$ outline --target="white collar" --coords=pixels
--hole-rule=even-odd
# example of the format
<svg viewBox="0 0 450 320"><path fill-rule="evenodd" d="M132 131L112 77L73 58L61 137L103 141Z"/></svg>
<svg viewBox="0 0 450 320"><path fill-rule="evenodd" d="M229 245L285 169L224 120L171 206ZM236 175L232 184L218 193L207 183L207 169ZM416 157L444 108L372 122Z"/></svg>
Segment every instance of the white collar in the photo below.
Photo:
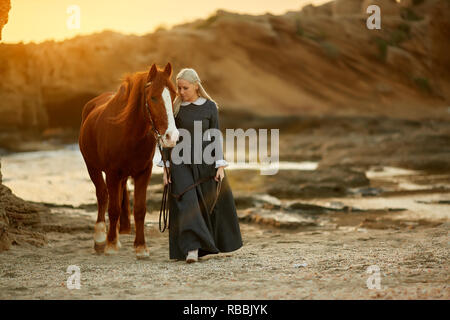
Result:
<svg viewBox="0 0 450 320"><path fill-rule="evenodd" d="M205 103L207 99L203 97L199 97L198 99L193 102L183 102L182 101L181 106L185 106L190 104L192 103L196 105L201 105Z"/></svg>

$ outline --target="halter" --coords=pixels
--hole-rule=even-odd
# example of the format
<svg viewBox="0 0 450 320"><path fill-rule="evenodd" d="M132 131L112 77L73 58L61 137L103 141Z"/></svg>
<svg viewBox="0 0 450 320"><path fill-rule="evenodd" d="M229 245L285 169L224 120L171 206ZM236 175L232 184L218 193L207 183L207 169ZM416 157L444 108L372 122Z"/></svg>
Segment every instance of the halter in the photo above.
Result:
<svg viewBox="0 0 450 320"><path fill-rule="evenodd" d="M144 94L145 108L149 116L150 123L162 158L164 166L164 170L166 173L168 180L170 177L170 169L166 165L167 158L166 160L161 146L162 144L162 136L156 128L152 119L149 106L146 97L146 92L145 88L147 88L153 82L147 82L144 87ZM159 228L160 232L164 232L165 229L168 228L168 213L169 209L168 202L168 196L171 192L171 184L169 183L164 186L162 202L161 203L159 219ZM162 218L164 223L163 227L161 222Z"/></svg>
<svg viewBox="0 0 450 320"><path fill-rule="evenodd" d="M150 121L155 138L158 143L158 146L160 143L160 139L161 141L162 136L156 128L152 119L152 117L150 111L150 107L148 104L146 97L146 92L145 88L146 88L151 85L152 82L150 81L151 82L147 82L144 87L144 94L145 108L147 111Z"/></svg>

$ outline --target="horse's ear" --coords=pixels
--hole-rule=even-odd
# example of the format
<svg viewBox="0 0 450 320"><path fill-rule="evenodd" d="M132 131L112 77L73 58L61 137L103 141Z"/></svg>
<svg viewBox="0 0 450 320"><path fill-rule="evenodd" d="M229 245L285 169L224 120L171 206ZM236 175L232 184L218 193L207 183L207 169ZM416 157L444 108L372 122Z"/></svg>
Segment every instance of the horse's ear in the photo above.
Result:
<svg viewBox="0 0 450 320"><path fill-rule="evenodd" d="M147 82L151 82L155 77L157 73L157 68L155 64L156 63L153 63L148 73L148 75Z"/></svg>
<svg viewBox="0 0 450 320"><path fill-rule="evenodd" d="M170 62L169 61L165 67L164 72L168 77L169 78L171 77L172 73L173 69L172 71L172 66Z"/></svg>

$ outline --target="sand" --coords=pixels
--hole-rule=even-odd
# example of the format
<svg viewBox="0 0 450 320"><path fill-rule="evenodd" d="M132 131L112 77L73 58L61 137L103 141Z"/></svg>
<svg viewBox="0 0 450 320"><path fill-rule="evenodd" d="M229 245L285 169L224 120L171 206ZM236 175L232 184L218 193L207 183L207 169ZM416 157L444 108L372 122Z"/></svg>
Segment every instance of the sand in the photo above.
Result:
<svg viewBox="0 0 450 320"><path fill-rule="evenodd" d="M449 222L434 227L424 226L396 230L390 229L369 229L352 226L341 226L332 230L287 230L254 224L240 223L245 246L236 251L203 257L195 264L168 259L168 232L160 233L157 224L157 213L148 214L146 228L147 243L151 251L149 260L137 260L132 249L134 235L121 235L122 248L117 256L98 255L94 252L92 234L94 220L86 214L82 214L74 209L52 208L52 215L44 225L49 230L56 230L47 233L48 245L40 248L25 244L15 246L0 255L0 299L295 299L450 299L448 264L448 239ZM80 268L80 289L68 289L68 267L74 265ZM379 274L367 274L369 266L378 266ZM368 280L370 276L380 279L378 290L376 280Z"/></svg>

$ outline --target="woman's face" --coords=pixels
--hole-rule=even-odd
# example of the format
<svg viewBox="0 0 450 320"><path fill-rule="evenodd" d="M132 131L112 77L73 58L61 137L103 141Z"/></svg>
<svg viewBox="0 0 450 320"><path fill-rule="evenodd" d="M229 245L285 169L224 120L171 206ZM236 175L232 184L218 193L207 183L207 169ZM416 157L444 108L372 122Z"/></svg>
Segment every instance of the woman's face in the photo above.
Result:
<svg viewBox="0 0 450 320"><path fill-rule="evenodd" d="M178 79L177 81L177 85L178 93L183 101L187 101L191 102L196 100L198 97L198 92L197 94L198 88L198 84L193 84L186 80L182 79Z"/></svg>

